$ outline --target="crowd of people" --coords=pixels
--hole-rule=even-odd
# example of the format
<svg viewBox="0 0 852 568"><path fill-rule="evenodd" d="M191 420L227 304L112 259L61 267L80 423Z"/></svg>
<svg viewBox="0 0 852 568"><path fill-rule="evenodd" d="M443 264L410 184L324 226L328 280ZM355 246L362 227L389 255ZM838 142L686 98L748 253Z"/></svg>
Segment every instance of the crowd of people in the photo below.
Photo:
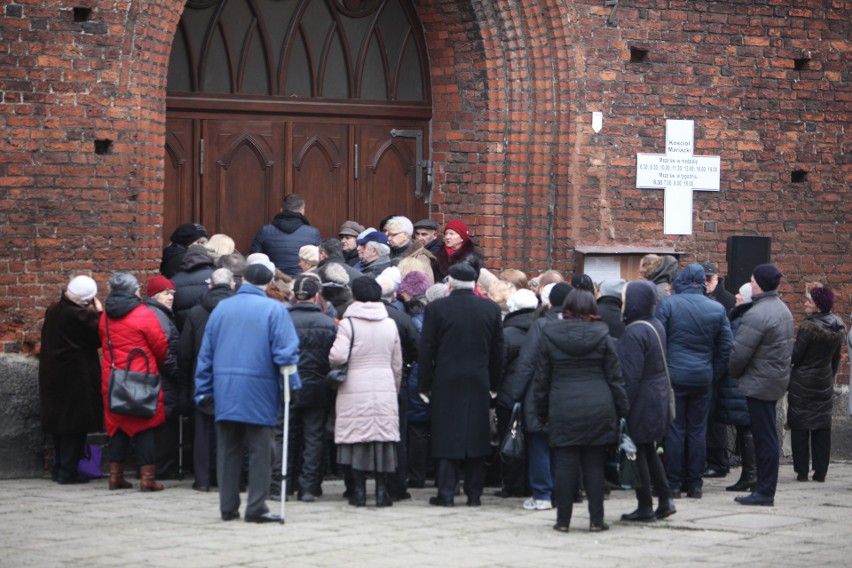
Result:
<svg viewBox="0 0 852 568"><path fill-rule="evenodd" d="M758 265L735 297L726 291L712 262L681 265L674 256L648 255L641 260L639 280L609 279L596 283L586 274L565 275L552 269L531 277L518 269L490 270L463 220L449 220L441 233L435 221L392 216L369 228L346 220L336 237L324 239L305 217L305 200L291 194L274 220L260 229L245 257L227 235L209 235L201 224L180 225L164 250L160 271L142 286L132 273L112 273L104 305L98 299L98 285L90 276L76 275L45 314L39 376L43 430L54 437L54 481L63 484L89 481L76 470L88 432L107 431L110 491L132 488L125 475L127 454L134 444L141 491L162 491L160 480L182 474L182 436L192 435L194 490L218 488L222 520L240 519L240 491L247 487L246 522L281 522L266 502L291 497L310 503L323 496L323 477L342 475L351 506L366 506L368 479L374 479L376 508L411 498L408 488L436 484L430 506L453 507L463 491L467 506L478 508L486 485L499 485L498 497L520 498L524 510L556 510L555 531L570 530L573 504L588 500L591 531L608 530L604 514L606 453L618 443L621 418L636 445L637 509L621 517L624 522L651 522L675 514L677 498L702 498L703 478L728 475L732 453L741 456L741 476L728 490L744 493L735 500L744 505L773 506L780 465L776 403L787 395L794 468L798 481L825 481L829 462L834 380L845 335L843 320L833 314L834 294L826 285L809 284L804 295L805 318L794 333L793 316L777 291L783 275L774 264ZM110 410L109 385L115 368L158 374L161 387L154 416L129 416ZM495 460L497 442L511 429L514 406L519 405L527 455L510 461ZM330 387L329 372L343 365L346 379ZM736 448L728 448L728 429L736 430Z"/></svg>

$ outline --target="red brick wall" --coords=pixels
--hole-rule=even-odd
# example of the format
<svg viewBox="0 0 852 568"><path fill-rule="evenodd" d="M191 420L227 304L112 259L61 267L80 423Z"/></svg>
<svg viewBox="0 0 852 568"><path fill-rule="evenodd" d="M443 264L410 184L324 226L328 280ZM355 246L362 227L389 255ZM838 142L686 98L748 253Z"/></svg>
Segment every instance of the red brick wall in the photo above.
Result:
<svg viewBox="0 0 852 568"><path fill-rule="evenodd" d="M851 2L779 1L773 3L642 0L621 3L610 26L604 1L524 0L420 0L416 4L427 35L433 76L435 185L432 208L438 221L458 216L468 221L495 268L513 265L532 271L551 266L572 271L575 244L671 245L687 260L713 259L725 268L725 239L732 234L772 236L773 256L789 278L781 292L800 291L805 281L825 280L839 292L838 313L850 312L850 221L848 132L852 91L848 75ZM37 342L41 315L72 270L94 270L102 283L111 270L155 271L160 245L164 88L171 38L182 4L181 0L56 2L49 0L20 0L5 5L0 38L0 153L0 234L5 252L0 260L0 339L6 352L31 351ZM666 117L696 121L696 153L722 156L722 192L695 194L695 235L674 238L662 234L662 191L635 189L635 153L663 151ZM89 22L73 22L72 6L92 7ZM113 139L111 154L95 155L95 139ZM590 129L592 111L604 113L603 130L597 134ZM648 50L646 62L630 63L630 47ZM807 171L807 183L790 183L792 170ZM807 70L794 70L794 59L810 58ZM798 311L798 297L786 297Z"/></svg>

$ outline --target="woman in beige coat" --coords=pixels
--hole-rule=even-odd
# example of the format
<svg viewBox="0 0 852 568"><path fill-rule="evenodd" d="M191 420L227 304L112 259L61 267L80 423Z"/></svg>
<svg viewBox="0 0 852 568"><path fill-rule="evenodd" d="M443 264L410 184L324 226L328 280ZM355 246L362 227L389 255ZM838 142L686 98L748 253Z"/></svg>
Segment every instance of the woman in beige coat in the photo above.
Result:
<svg viewBox="0 0 852 568"><path fill-rule="evenodd" d="M337 447L337 460L339 464L352 467L354 486L349 504L360 507L366 505L366 477L368 472L374 472L376 481L376 507L392 506L387 489L387 474L396 471L397 459L394 443L400 441L397 394L400 386L402 363L400 340L396 324L388 316L384 304L380 301L381 288L372 277L359 277L351 285L355 302L346 310L328 359L333 367L349 362L347 377L338 389L336 403L335 440Z"/></svg>

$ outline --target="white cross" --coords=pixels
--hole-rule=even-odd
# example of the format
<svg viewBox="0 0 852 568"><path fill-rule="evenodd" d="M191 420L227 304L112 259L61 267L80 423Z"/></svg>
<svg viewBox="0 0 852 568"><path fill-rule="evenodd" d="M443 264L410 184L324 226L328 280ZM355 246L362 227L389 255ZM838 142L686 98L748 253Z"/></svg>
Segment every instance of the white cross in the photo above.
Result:
<svg viewBox="0 0 852 568"><path fill-rule="evenodd" d="M637 153L637 166L636 187L644 189L657 189L664 188L664 234L679 235L692 235L693 203L693 191L720 191L720 156L694 156L694 120L666 120L666 154Z"/></svg>

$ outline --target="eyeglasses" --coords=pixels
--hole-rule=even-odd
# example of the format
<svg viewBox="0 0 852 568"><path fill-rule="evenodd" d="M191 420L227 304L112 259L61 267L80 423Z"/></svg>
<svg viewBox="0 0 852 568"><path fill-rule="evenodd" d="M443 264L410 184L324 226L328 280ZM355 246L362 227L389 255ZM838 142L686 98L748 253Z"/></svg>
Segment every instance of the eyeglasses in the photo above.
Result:
<svg viewBox="0 0 852 568"><path fill-rule="evenodd" d="M389 232L385 235L389 238L394 238L399 235L404 234L400 232L392 233Z"/></svg>

